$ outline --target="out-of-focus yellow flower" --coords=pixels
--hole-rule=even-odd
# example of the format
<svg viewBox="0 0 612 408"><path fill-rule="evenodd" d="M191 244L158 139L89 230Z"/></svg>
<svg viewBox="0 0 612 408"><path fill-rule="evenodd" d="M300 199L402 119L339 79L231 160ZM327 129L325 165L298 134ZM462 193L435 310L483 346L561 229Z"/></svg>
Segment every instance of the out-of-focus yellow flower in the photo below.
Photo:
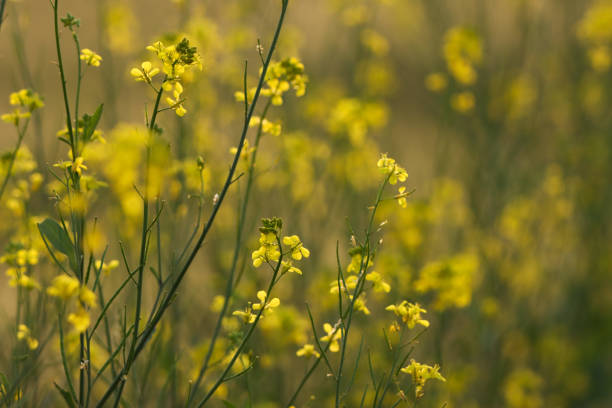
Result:
<svg viewBox="0 0 612 408"><path fill-rule="evenodd" d="M108 264L104 262L104 263L100 260L99 260L95 262L95 266L97 270L101 270L105 275L109 275L112 270L116 269L119 265L119 264L118 260L111 260Z"/></svg>
<svg viewBox="0 0 612 408"><path fill-rule="evenodd" d="M405 300L397 305L391 305L387 306L385 310L391 311L395 313L408 327L410 329L414 328L417 323L425 327L429 327L429 322L421 317L421 313L426 313L426 310L420 307L418 303L413 304L408 302Z"/></svg>
<svg viewBox="0 0 612 408"><path fill-rule="evenodd" d="M476 80L477 76L474 65L480 63L482 56L482 46L480 38L474 30L466 27L453 27L445 34L443 50L449 72L460 83L466 85L472 85Z"/></svg>
<svg viewBox="0 0 612 408"><path fill-rule="evenodd" d="M419 363L412 359L411 362L408 366L402 368L401 371L405 373L410 374L415 385L415 394L416 398L421 398L424 394L424 387L427 381L431 379L436 379L445 382L446 380L439 372L440 367L436 364L433 367L428 365Z"/></svg>
<svg viewBox="0 0 612 408"><path fill-rule="evenodd" d="M18 340L25 340L27 344L29 349L34 350L38 348L39 344L38 340L32 337L30 329L25 325L23 324L19 324L18 328L17 337Z"/></svg>
<svg viewBox="0 0 612 408"><path fill-rule="evenodd" d="M81 50L81 52L80 59L84 61L88 65L96 67L100 66L101 60L102 62L102 57L93 51L87 48L85 48Z"/></svg>
<svg viewBox="0 0 612 408"><path fill-rule="evenodd" d="M435 72L430 74L426 76L425 81L425 85L427 89L433 92L439 92L443 90L447 87L448 83L447 77L443 73Z"/></svg>
<svg viewBox="0 0 612 408"><path fill-rule="evenodd" d="M604 72L608 70L611 64L612 60L608 46L597 46L589 49L588 54L591 65L596 71L600 72Z"/></svg>
<svg viewBox="0 0 612 408"><path fill-rule="evenodd" d="M95 293L85 286L81 286L79 290L79 298L80 302L90 307L96 307L96 297Z"/></svg>
<svg viewBox="0 0 612 408"><path fill-rule="evenodd" d="M21 91L10 93L9 100L10 104L17 107L12 112L1 115L0 119L5 122L18 126L21 120L29 118L33 111L44 106L42 99L37 93L27 89L22 89ZM26 108L27 111L22 111L21 108Z"/></svg>
<svg viewBox="0 0 612 408"><path fill-rule="evenodd" d="M361 40L364 45L374 54L378 56L383 56L387 54L389 50L389 44L387 40L384 36L377 32L373 30L369 29L364 29L361 34Z"/></svg>
<svg viewBox="0 0 612 408"><path fill-rule="evenodd" d="M541 377L530 369L523 368L514 370L507 378L504 385L504 396L508 407L515 408L538 408L544 406L544 402L540 392L543 385L543 381Z"/></svg>
<svg viewBox="0 0 612 408"><path fill-rule="evenodd" d="M391 287L388 283L383 280L383 279L379 272L373 271L366 275L366 280L372 282L374 291L379 292L383 292L387 293L390 291Z"/></svg>
<svg viewBox="0 0 612 408"><path fill-rule="evenodd" d="M327 333L326 336L321 337L321 341L330 342L329 350L332 352L337 352L340 350L339 341L341 338L341 333L339 328L335 327L328 323L325 323L323 326L324 331Z"/></svg>
<svg viewBox="0 0 612 408"><path fill-rule="evenodd" d="M73 327L77 333L81 333L85 332L91 323L91 319L89 314L83 307L79 306L77 313L70 313L68 316L68 321Z"/></svg>
<svg viewBox="0 0 612 408"><path fill-rule="evenodd" d="M455 110L461 113L466 113L470 111L474 108L475 102L475 98L472 92L466 91L458 93L452 95L450 101L451 107Z"/></svg>
<svg viewBox="0 0 612 408"><path fill-rule="evenodd" d="M47 293L51 296L60 298L64 300L68 300L77 294L80 286L78 279L72 277L65 274L57 275L53 280L52 285L47 289Z"/></svg>
<svg viewBox="0 0 612 408"><path fill-rule="evenodd" d="M295 353L299 357L308 357L306 358L313 356L316 358L320 358L320 353L315 349L314 345L310 344L306 344Z"/></svg>
<svg viewBox="0 0 612 408"><path fill-rule="evenodd" d="M444 260L431 262L425 265L420 272L420 276L415 283L415 289L420 292L435 291L435 297L434 307L439 310L443 310L450 307L466 307L471 301L473 287L476 282L479 265L479 259L475 254L468 252L464 252Z"/></svg>
<svg viewBox="0 0 612 408"><path fill-rule="evenodd" d="M355 299L353 306L354 310L359 311L365 314L366 315L370 315L370 311L366 304L365 294L362 293L357 299ZM349 295L349 298L352 302L355 296Z"/></svg>

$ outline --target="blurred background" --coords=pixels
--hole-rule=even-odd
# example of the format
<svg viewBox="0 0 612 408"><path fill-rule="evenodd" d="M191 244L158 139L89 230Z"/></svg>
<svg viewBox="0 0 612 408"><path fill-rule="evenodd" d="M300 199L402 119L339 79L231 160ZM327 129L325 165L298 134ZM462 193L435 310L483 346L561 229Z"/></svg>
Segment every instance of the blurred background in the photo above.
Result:
<svg viewBox="0 0 612 408"><path fill-rule="evenodd" d="M336 276L335 242L345 254L350 245L347 221L361 233L381 178L375 162L385 151L409 171L408 185L416 190L403 210L391 201L382 206L378 222L388 220L374 267L393 288L389 294L372 293L367 300L371 315L358 315L356 344L363 335L379 370L389 363L381 330L393 321L385 306L405 299L423 304L431 324L414 353L419 362L439 363L447 382L429 385L420 407L612 407L612 99L612 1L538 0L292 0L275 59L299 57L309 78L304 98L287 97L282 107L274 107L269 118L282 122L282 134L264 136L258 157L255 188L246 226L247 245L242 252L238 297L232 300L232 310L243 306L266 281L265 273L250 266L250 252L257 248L259 218L279 215L285 222L285 233L298 233L313 255L302 264L303 276L281 282L281 308L264 320L252 347L258 362L250 373L219 390L237 406L280 407L292 393L309 363L294 352L312 339L304 302L309 301L318 326L334 319L336 296L327 293ZM185 80L186 116L180 120L169 110L158 119L171 152L156 159L164 180L163 256L170 264L194 225L199 187L196 159L200 154L205 159L205 203L219 190L242 126L242 104L234 101L234 92L242 89L244 59L249 59L249 84L254 87L259 67L257 40L268 50L281 0L172 1L116 0L60 1L60 13L79 17L81 46L98 52L103 58L100 68L86 68L82 98L83 112L92 112L104 102L101 129L107 144L85 157L89 170L108 183L91 202L87 217L98 222L89 244L99 255L108 244L109 258L120 259L119 240L125 243L133 263L137 256L141 206L132 185L141 179L143 145L133 130L144 123L143 106L153 106L152 90L132 80L128 70L153 56L144 47L159 39L170 42L185 35L198 47L205 68ZM24 208L19 189L8 190L1 211L4 220L52 215L54 181L47 169L67 154L56 136L65 121L53 40L52 9L45 0L8 1L0 40L0 112L9 111L8 93L30 87L45 97L45 108L35 115L18 162L14 184L38 170L46 180ZM233 248L237 209L244 186L237 182L150 353L156 357L136 367L136 376L149 377L132 390L144 406L179 406L205 354L215 319L215 296L222 294ZM296 406L328 407L333 385L322 364ZM41 370L39 402L53 402L51 380L59 377L60 362L53 356ZM15 314L15 289L0 281L0 320L8 322ZM62 36L70 92L75 89L76 61L68 30ZM43 254L36 273L45 287L57 272ZM14 128L2 122L0 146L7 150L15 143ZM13 221L5 221L0 237L5 248L17 235ZM356 407L368 377L364 370L354 397ZM224 325L228 339L239 323L231 316ZM19 234L35 236L31 229L19 227Z"/></svg>

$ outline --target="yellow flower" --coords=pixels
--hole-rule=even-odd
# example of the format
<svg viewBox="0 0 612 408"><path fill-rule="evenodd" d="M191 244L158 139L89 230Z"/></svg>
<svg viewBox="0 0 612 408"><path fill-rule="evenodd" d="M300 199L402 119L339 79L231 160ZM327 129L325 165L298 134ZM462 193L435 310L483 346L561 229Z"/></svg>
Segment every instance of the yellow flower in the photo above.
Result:
<svg viewBox="0 0 612 408"><path fill-rule="evenodd" d="M328 334L325 336L321 337L321 341L325 341L330 343L329 350L332 352L337 352L340 350L339 341L341 337L341 333L339 328L335 327L328 323L325 323L323 326L324 331Z"/></svg>
<svg viewBox="0 0 612 408"><path fill-rule="evenodd" d="M401 371L411 375L415 386L415 394L416 398L420 398L424 395L423 389L427 381L431 379L436 379L445 382L446 380L439 372L440 367L436 364L433 367L428 365L418 363L413 359L411 359L411 363L407 366L401 369Z"/></svg>
<svg viewBox="0 0 612 408"><path fill-rule="evenodd" d="M30 112L23 112L18 108L13 111L13 112L1 115L0 119L5 122L17 126L19 125L21 119L26 119L30 117L31 116Z"/></svg>
<svg viewBox="0 0 612 408"><path fill-rule="evenodd" d="M77 157L70 165L73 171L79 175L81 175L83 170L87 170L87 166L83 165L84 161L83 157Z"/></svg>
<svg viewBox="0 0 612 408"><path fill-rule="evenodd" d="M39 344L38 340L37 340L31 336L31 332L29 328L25 325L21 323L18 327L17 338L19 340L24 340L27 342L28 346L31 350L36 350L34 349L38 348Z"/></svg>
<svg viewBox="0 0 612 408"><path fill-rule="evenodd" d="M174 82L173 98L169 97L166 98L166 102L167 102L171 109L175 110L175 113L180 117L184 116L187 111L184 107L182 103L184 100L180 98L183 91L183 87L180 82ZM168 90L168 87L164 86L165 89ZM169 84L167 81L164 85Z"/></svg>
<svg viewBox="0 0 612 408"><path fill-rule="evenodd" d="M36 289L40 289L40 284L33 278L26 274L26 269L25 265L20 267L12 267L7 269L6 275L11 278L9 281L9 285L12 287L22 287L29 290L36 288Z"/></svg>
<svg viewBox="0 0 612 408"><path fill-rule="evenodd" d="M313 356L317 358L321 357L320 356L320 353L315 349L314 345L310 344L306 344L295 353L299 357L308 357L306 358Z"/></svg>
<svg viewBox="0 0 612 408"><path fill-rule="evenodd" d="M439 92L443 90L447 87L448 81L445 75L437 72L435 73L428 74L425 80L425 85L427 89L433 92Z"/></svg>
<svg viewBox="0 0 612 408"><path fill-rule="evenodd" d="M80 283L77 279L64 274L54 277L52 285L47 289L47 293L51 296L60 298L64 300L67 300L73 297L79 291Z"/></svg>
<svg viewBox="0 0 612 408"><path fill-rule="evenodd" d="M99 260L95 262L95 268L100 271L101 270L105 275L109 275L111 271L115 269L119 266L119 262L117 260L113 260L108 263L109 264L103 263Z"/></svg>
<svg viewBox="0 0 612 408"><path fill-rule="evenodd" d="M354 290L356 288L358 281L358 277L354 275L350 275L343 281L345 282L340 281L340 286L337 280L330 282L330 293L337 294L340 287L344 293Z"/></svg>
<svg viewBox="0 0 612 408"><path fill-rule="evenodd" d="M367 306L366 303L364 294L362 294L355 300L354 305L354 310L362 312L366 315L370 315L370 311ZM352 301L354 297L351 295L349 295L350 300Z"/></svg>
<svg viewBox="0 0 612 408"><path fill-rule="evenodd" d="M272 232L261 232L259 241L261 245L258 249L253 252L252 255L253 265L257 267L261 266L264 262L277 261L280 257L280 252L278 246L276 233Z"/></svg>
<svg viewBox="0 0 612 408"><path fill-rule="evenodd" d="M466 113L473 109L475 103L475 99L474 94L468 91L457 93L452 95L450 102L453 109L461 113Z"/></svg>
<svg viewBox="0 0 612 408"><path fill-rule="evenodd" d="M290 252L293 259L301 261L302 257L307 258L310 256L310 251L304 247L300 239L296 234L291 236L285 236L283 239L283 244L290 247Z"/></svg>
<svg viewBox="0 0 612 408"><path fill-rule="evenodd" d="M159 68L153 68L151 62L145 60L141 65L142 70L137 68L132 68L130 72L131 76L137 81L141 81L145 82L150 83L152 78L159 73Z"/></svg>
<svg viewBox="0 0 612 408"><path fill-rule="evenodd" d="M85 48L81 50L81 52L80 59L84 61L88 65L97 67L101 65L100 64L102 57L93 51L87 48Z"/></svg>
<svg viewBox="0 0 612 408"><path fill-rule="evenodd" d="M402 186L398 190L398 195L396 196L398 204L400 207L405 208L407 207L407 202L406 198L408 194L406 191L406 188Z"/></svg>
<svg viewBox="0 0 612 408"><path fill-rule="evenodd" d="M282 261L282 273L288 273L286 272L296 273L300 275L302 275L302 270L293 265L292 261Z"/></svg>
<svg viewBox="0 0 612 408"><path fill-rule="evenodd" d="M418 303L413 304L408 302L404 300L400 304L396 305L391 305L387 306L385 310L391 311L395 313L399 318L400 316L402 320L408 327L410 329L414 328L417 323L425 327L429 327L429 322L421 317L421 313L426 313L426 310L420 307Z"/></svg>
<svg viewBox="0 0 612 408"><path fill-rule="evenodd" d="M388 155L383 153L378 161L377 166L384 175L389 175L389 183L393 185L399 182L403 182L407 180L408 175L405 169L396 164L395 160L386 156Z"/></svg>
<svg viewBox="0 0 612 408"><path fill-rule="evenodd" d="M243 310L237 310L232 313L232 315L237 316L241 318L245 324L250 324L255 322L258 313L254 313L259 311L263 308L264 312L271 312L273 308L279 307L281 301L277 298L273 298L267 301L267 294L264 290L257 291L257 298L261 302L252 304L249 301L249 305ZM264 316L263 311L261 317L262 319Z"/></svg>
<svg viewBox="0 0 612 408"><path fill-rule="evenodd" d="M9 99L10 104L14 106L26 107L30 112L36 109L40 108L44 106L42 99L39 94L31 90L27 89L23 89L19 91L11 93Z"/></svg>
<svg viewBox="0 0 612 408"><path fill-rule="evenodd" d="M383 280L381 275L377 272L373 271L366 275L366 280L372 282L374 291L379 292L383 292L387 293L391 290L391 286Z"/></svg>
<svg viewBox="0 0 612 408"><path fill-rule="evenodd" d="M68 321L74 328L77 333L82 333L86 331L89 326L91 321L89 313L82 307L79 306L77 313L70 313L68 316Z"/></svg>
<svg viewBox="0 0 612 408"><path fill-rule="evenodd" d="M96 297L95 293L85 286L81 286L80 290L79 291L79 300L84 304L90 307L96 307Z"/></svg>
<svg viewBox="0 0 612 408"><path fill-rule="evenodd" d="M275 308L279 306L280 305L280 301L277 297L273 298L268 302L266 302L267 296L267 295L266 291L261 290L257 292L257 297L260 301L260 303L255 303L252 305L252 309L257 311L261 309L263 306L264 310L271 308Z"/></svg>

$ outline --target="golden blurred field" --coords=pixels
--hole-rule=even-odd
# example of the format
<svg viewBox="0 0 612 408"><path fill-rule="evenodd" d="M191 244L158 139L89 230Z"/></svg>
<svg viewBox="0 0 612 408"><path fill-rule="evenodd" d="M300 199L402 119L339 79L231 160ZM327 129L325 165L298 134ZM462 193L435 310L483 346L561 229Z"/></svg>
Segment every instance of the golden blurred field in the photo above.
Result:
<svg viewBox="0 0 612 408"><path fill-rule="evenodd" d="M0 148L0 262L0 406L247 407L506 407L612 407L612 80L612 0L530 0L243 0L97 0L0 0L5 7L0 33ZM58 9L58 34L72 123L67 124L54 27L54 4ZM44 107L33 100L9 95L26 88L40 94ZM102 58L98 63L78 57L85 48ZM284 6L288 8L276 43L275 30ZM407 312L397 306L405 299L411 306ZM261 93L255 91L264 68Z"/></svg>

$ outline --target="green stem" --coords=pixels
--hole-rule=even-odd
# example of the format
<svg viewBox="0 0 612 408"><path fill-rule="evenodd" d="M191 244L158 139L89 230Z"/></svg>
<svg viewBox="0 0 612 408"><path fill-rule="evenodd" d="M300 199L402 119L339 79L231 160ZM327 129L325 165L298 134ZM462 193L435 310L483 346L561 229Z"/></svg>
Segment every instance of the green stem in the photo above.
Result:
<svg viewBox="0 0 612 408"><path fill-rule="evenodd" d="M73 158L76 159L76 154L74 142L74 135L72 125L72 121L71 117L67 91L66 87L66 83L63 64L59 38L58 13L58 6L59 0L55 0L55 2L52 6L54 13L54 31L55 37L56 49L58 60L58 67L59 67L62 90L64 102L67 118L67 124L68 132L70 140L70 144L72 149Z"/></svg>
<svg viewBox="0 0 612 408"><path fill-rule="evenodd" d="M29 122L29 117L25 123L24 127L20 132L17 127L18 133L18 139L15 147L12 153L7 167L7 171L5 175L1 186L0 187L0 200L4 193L11 175L12 171L16 158L16 156L21 145L27 129Z"/></svg>

